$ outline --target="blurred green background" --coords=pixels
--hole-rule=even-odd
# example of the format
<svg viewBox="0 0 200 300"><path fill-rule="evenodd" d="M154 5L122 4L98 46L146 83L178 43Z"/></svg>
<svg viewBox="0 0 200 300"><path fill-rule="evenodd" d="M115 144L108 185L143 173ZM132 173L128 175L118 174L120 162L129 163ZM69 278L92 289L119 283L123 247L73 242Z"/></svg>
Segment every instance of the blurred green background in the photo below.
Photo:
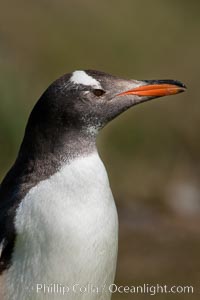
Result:
<svg viewBox="0 0 200 300"><path fill-rule="evenodd" d="M194 294L168 295L159 293L155 299L199 299L200 289L200 193L199 179L200 175L200 141L199 137L200 117L199 88L200 67L199 63L200 43L200 2L179 0L128 0L124 1L114 0L106 1L78 0L72 1L56 0L2 0L0 12L0 173L1 180L14 161L23 136L24 128L29 114L35 102L50 83L59 76L77 69L87 68L101 70L123 77L138 79L179 79L189 87L186 93L149 102L130 109L106 127L101 133L98 140L99 150L107 168L119 212L120 224L120 234L119 255L116 281L117 285L141 285L145 284L194 285ZM150 295L118 294L113 295L113 300L126 299L148 299Z"/></svg>

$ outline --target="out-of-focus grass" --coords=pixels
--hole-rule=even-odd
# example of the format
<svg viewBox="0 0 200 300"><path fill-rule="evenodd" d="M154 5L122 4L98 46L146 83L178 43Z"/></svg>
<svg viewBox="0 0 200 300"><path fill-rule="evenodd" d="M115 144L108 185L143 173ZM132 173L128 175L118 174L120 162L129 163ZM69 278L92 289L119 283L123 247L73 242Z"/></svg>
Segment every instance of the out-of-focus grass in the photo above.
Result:
<svg viewBox="0 0 200 300"><path fill-rule="evenodd" d="M60 0L20 1L9 0L1 2L0 19L0 176L2 178L14 160L23 135L25 125L31 108L49 83L62 74L77 69L91 68L103 70L121 76L138 79L171 78L182 80L188 87L187 93L143 104L130 110L108 125L100 135L98 142L100 153L109 171L112 188L116 199L120 217L120 244L117 283L129 284L151 282L171 282L175 284L183 282L198 285L200 240L199 239L200 193L199 186L200 142L199 135L200 119L199 84L200 20L199 16L200 2L196 1L164 0L149 1L145 0L109 1L68 1ZM132 295L114 295L114 299L131 299ZM163 300L170 296L159 294L158 298ZM181 299L190 299L190 296L180 295ZM137 299L147 299L144 294ZM179 298L173 294L173 299ZM198 299L197 293L193 298Z"/></svg>

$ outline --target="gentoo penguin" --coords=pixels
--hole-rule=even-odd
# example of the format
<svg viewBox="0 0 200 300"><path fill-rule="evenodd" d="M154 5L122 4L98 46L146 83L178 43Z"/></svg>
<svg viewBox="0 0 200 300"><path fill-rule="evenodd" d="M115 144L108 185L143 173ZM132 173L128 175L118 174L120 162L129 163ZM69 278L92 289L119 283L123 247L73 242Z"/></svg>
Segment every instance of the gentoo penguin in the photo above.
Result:
<svg viewBox="0 0 200 300"><path fill-rule="evenodd" d="M50 85L37 102L30 115L26 128L24 137L15 163L5 177L0 188L0 266L2 295L1 299L10 300L41 300L45 299L94 300L107 300L111 298L111 287L115 276L118 242L118 218L116 209L105 168L98 154L95 144L95 140L98 133L107 123L132 106L154 98L183 92L186 88L182 83L172 80L125 80L99 71L88 70L74 72L63 76Z"/></svg>

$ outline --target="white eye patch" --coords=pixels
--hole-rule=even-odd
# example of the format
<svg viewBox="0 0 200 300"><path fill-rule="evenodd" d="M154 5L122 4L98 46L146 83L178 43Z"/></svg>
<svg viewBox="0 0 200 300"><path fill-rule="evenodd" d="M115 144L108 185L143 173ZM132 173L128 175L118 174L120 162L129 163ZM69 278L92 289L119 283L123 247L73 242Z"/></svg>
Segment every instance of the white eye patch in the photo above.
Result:
<svg viewBox="0 0 200 300"><path fill-rule="evenodd" d="M96 88L100 89L102 88L99 82L91 76L89 76L86 72L82 71L74 71L71 76L70 81L75 84L80 84L90 86L92 86Z"/></svg>

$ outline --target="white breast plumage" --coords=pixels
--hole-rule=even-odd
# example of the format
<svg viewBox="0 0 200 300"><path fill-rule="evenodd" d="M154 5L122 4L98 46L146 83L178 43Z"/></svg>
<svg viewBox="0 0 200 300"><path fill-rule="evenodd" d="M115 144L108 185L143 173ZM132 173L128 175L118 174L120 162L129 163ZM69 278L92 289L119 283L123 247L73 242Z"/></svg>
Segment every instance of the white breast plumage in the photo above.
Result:
<svg viewBox="0 0 200 300"><path fill-rule="evenodd" d="M118 220L115 205L109 185L107 174L103 164L96 152L85 157L80 157L63 166L60 171L31 189L21 203L17 211L15 223L17 234L17 238L12 259L12 266L5 272L8 300L48 299L85 299L90 300L101 299L105 300L111 298L107 287L113 282L116 267L118 228ZM58 284L69 287L68 296L63 297L58 291L42 290L36 291L38 283L49 285ZM78 286L89 286L94 287L93 292L89 289L85 292L80 292ZM105 287L102 295L101 287ZM75 283L77 288L73 290Z"/></svg>

